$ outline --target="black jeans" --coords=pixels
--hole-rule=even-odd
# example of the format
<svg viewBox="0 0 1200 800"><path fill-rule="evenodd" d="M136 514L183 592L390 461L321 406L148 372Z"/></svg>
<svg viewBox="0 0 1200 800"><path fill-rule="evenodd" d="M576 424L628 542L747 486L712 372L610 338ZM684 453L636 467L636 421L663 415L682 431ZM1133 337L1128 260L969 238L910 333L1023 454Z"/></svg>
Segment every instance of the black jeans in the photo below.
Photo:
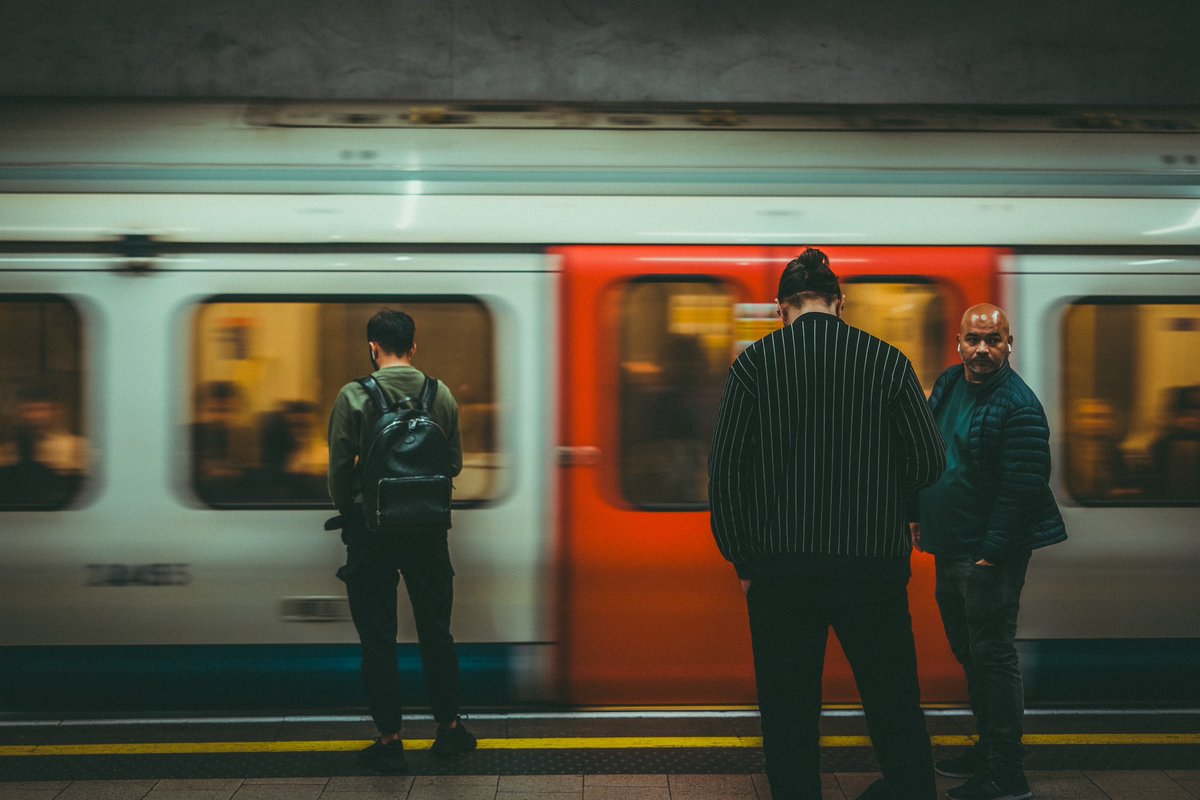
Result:
<svg viewBox="0 0 1200 800"><path fill-rule="evenodd" d="M870 737L887 784L900 800L931 800L936 796L930 745L921 705L906 579L788 576L772 576L754 579L747 594L768 780L775 800L813 800L821 798L819 736L823 669L828 628L833 627L849 660L862 699Z"/></svg>
<svg viewBox="0 0 1200 800"><path fill-rule="evenodd" d="M1030 553L1015 554L992 567L974 565L974 559L936 557L936 598L949 644L965 672L970 703L977 722L980 745L986 753L990 770L1012 772L1022 770L1023 688L1015 641L1020 596L1025 580Z"/></svg>
<svg viewBox="0 0 1200 800"><path fill-rule="evenodd" d="M370 712L379 731L383 734L399 733L402 719L402 699L396 650L397 624L397 587L402 573L413 610L427 687L435 719L442 724L450 723L458 713L459 665L450 628L453 599L453 572L447 545L447 531L441 530L413 532L395 536L368 533L358 514L347 514L343 537L347 545L347 563L336 572L346 585L351 614L362 645L361 672Z"/></svg>

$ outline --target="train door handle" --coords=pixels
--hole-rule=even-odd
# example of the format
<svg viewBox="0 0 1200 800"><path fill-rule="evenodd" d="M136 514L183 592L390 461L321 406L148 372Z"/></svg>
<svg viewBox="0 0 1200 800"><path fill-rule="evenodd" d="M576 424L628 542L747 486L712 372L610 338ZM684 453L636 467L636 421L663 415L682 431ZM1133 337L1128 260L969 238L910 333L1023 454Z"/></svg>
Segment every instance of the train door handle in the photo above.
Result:
<svg viewBox="0 0 1200 800"><path fill-rule="evenodd" d="M600 462L600 451L598 447L592 446L560 446L557 450L557 457L559 465L564 467L579 466L594 466Z"/></svg>

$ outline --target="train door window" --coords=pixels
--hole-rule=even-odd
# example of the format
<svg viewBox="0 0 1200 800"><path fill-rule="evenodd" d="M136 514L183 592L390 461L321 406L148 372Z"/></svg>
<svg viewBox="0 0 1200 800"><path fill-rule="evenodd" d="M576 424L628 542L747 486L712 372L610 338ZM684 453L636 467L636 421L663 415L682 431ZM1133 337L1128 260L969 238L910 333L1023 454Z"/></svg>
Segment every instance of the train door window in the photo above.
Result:
<svg viewBox="0 0 1200 800"><path fill-rule="evenodd" d="M89 446L84 428L83 395L84 388L81 321L77 309L65 298L49 295L0 295L0 510L48 510L64 508L78 495L90 466Z"/></svg>
<svg viewBox="0 0 1200 800"><path fill-rule="evenodd" d="M707 503L707 455L715 421L716 410L732 356L734 293L725 285L710 278L651 278L632 281L622 288L619 299L619 411L618 416L620 489L625 500L637 506L661 508L701 507Z"/></svg>
<svg viewBox="0 0 1200 800"><path fill-rule="evenodd" d="M864 277L849 279L844 287L847 300L843 315L847 323L864 330L898 348L910 359L926 393L930 392L936 379L946 365L947 342L954 338L946 314L950 305L947 287L914 277L892 278Z"/></svg>
<svg viewBox="0 0 1200 800"><path fill-rule="evenodd" d="M414 365L448 385L458 401L464 457L463 471L454 480L456 505L493 499L503 490L496 430L495 332L491 313L482 302L466 296L423 296L362 300L351 298L217 297L198 307L193 318L190 435L190 483L198 498L213 507L262 507L329 506L326 484L328 413L344 384L370 373L365 336L367 320L383 306L405 310L416 320L418 349Z"/></svg>
<svg viewBox="0 0 1200 800"><path fill-rule="evenodd" d="M1119 299L1085 299L1070 306L1064 318L1063 373L1067 487L1076 500L1087 505L1196 505L1200 504L1200 298L1137 298Z"/></svg>

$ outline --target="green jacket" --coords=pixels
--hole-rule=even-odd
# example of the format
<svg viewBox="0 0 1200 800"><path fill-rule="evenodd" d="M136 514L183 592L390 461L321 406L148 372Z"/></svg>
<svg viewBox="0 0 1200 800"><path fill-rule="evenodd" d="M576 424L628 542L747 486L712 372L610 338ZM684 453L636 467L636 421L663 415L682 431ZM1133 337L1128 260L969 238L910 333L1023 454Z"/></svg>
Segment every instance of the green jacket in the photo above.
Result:
<svg viewBox="0 0 1200 800"><path fill-rule="evenodd" d="M361 480L358 468L358 457L368 449L374 426L381 414L360 384L352 381L343 386L334 404L329 423L329 447L328 490L334 505L344 514L357 502L361 502ZM447 435L453 477L462 470L462 449L457 403L446 383L440 382L430 415L442 428ZM394 402L402 396L417 398L424 383L425 374L413 366L390 366L373 373L388 400Z"/></svg>

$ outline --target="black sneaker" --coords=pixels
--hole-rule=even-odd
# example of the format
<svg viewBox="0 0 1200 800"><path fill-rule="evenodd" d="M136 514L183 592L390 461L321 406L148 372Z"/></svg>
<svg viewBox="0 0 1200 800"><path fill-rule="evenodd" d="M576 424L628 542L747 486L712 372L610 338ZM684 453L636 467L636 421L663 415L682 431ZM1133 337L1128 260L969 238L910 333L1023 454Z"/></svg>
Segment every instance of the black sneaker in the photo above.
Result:
<svg viewBox="0 0 1200 800"><path fill-rule="evenodd" d="M451 757L475 750L477 746L477 739L465 726L460 718L456 718L457 724L452 727L448 725L438 725L436 738L431 748L431 753L438 757Z"/></svg>
<svg viewBox="0 0 1200 800"><path fill-rule="evenodd" d="M987 767L986 752L977 744L958 756L936 762L934 766L935 772L946 777L957 778L970 778L985 771Z"/></svg>
<svg viewBox="0 0 1200 800"><path fill-rule="evenodd" d="M406 772L408 767L404 752L403 741L398 739L386 744L377 739L370 746L358 752L358 762L376 772L393 774Z"/></svg>
<svg viewBox="0 0 1200 800"><path fill-rule="evenodd" d="M1024 800L1034 797L1023 774L1018 773L984 773L976 776L963 785L949 790L946 796L952 800Z"/></svg>
<svg viewBox="0 0 1200 800"><path fill-rule="evenodd" d="M871 784L864 792L857 796L856 800L894 800L895 796L884 779L880 779Z"/></svg>

